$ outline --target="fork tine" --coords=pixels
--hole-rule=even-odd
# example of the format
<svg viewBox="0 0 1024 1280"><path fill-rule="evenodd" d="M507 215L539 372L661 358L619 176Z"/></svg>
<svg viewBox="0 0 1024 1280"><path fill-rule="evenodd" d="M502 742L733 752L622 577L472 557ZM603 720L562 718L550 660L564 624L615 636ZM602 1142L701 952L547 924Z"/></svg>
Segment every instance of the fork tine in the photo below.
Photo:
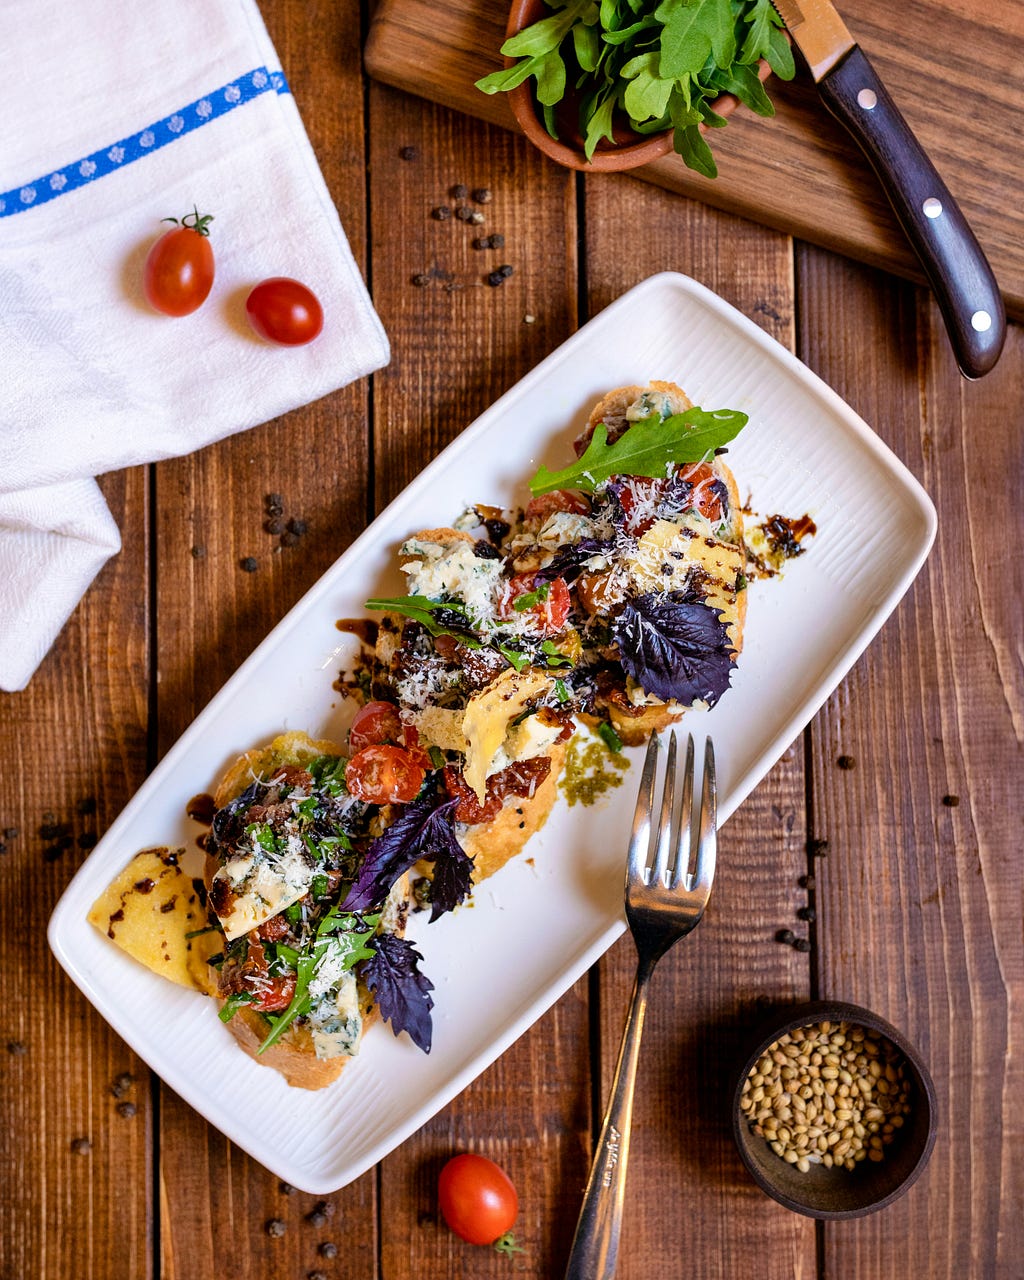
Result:
<svg viewBox="0 0 1024 1280"><path fill-rule="evenodd" d="M688 733L682 780L682 793L678 825L676 832L674 866L670 882L668 888L675 890L682 884L686 887L690 864L690 831L692 815L692 804L694 769L694 743L692 735Z"/></svg>
<svg viewBox="0 0 1024 1280"><path fill-rule="evenodd" d="M649 852L657 759L659 741L656 734L649 741L642 772L627 859L627 886L632 882L645 883L645 871Z"/></svg>
<svg viewBox="0 0 1024 1280"><path fill-rule="evenodd" d="M649 881L650 885L664 885L670 850L673 843L672 838L675 804L677 741L674 729L669 736L665 777L664 779L662 801L657 837L656 854Z"/></svg>
<svg viewBox="0 0 1024 1280"><path fill-rule="evenodd" d="M710 891L715 872L717 847L717 790L713 741L709 736L705 746L702 788L696 863L691 886L694 891L698 891L707 896Z"/></svg>

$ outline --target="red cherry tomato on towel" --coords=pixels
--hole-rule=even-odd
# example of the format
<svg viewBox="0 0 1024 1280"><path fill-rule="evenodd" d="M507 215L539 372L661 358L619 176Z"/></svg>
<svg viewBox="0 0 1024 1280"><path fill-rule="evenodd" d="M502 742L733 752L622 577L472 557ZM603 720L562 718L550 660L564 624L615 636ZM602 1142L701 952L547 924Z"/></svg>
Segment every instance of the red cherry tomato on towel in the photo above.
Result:
<svg viewBox="0 0 1024 1280"><path fill-rule="evenodd" d="M424 782L425 771L403 747L382 744L368 746L349 759L345 774L346 784L351 795L368 803L380 805L411 802L415 798Z"/></svg>
<svg viewBox="0 0 1024 1280"><path fill-rule="evenodd" d="M250 292L246 301L246 313L255 332L267 341L284 346L306 345L318 336L323 326L323 312L320 302L309 288L297 280L284 277L274 277L263 281Z"/></svg>
<svg viewBox="0 0 1024 1280"><path fill-rule="evenodd" d="M469 1243L481 1245L496 1245L507 1250L512 1246L506 1235L514 1224L518 1210L518 1197L513 1183L498 1165L483 1156L466 1153L449 1160L441 1171L439 1182L439 1202L442 1215L451 1229Z"/></svg>
<svg viewBox="0 0 1024 1280"><path fill-rule="evenodd" d="M208 225L213 215L199 215L196 209L191 215L186 215L174 229L167 232L152 246L146 260L143 281L144 293L150 305L164 314L175 317L187 315L198 309L209 295L214 281L214 255L210 244ZM174 222L178 219L165 219Z"/></svg>

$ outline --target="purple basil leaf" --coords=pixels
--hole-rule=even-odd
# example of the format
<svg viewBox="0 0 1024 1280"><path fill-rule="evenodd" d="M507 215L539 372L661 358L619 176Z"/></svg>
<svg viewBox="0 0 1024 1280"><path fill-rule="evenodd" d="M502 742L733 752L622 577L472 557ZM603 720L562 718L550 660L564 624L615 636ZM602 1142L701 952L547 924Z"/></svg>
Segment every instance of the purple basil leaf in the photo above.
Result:
<svg viewBox="0 0 1024 1280"><path fill-rule="evenodd" d="M590 538L584 538L577 542L564 544L556 549L550 562L534 574L535 581L542 582L551 581L561 576L566 582L573 582L582 572L584 562L591 556L606 553L614 545L613 541Z"/></svg>
<svg viewBox="0 0 1024 1280"><path fill-rule="evenodd" d="M726 625L721 621L720 611L681 592L663 594L649 593L629 600L614 624L614 634L619 646L622 667L649 695L687 705L699 699L713 706L729 686L734 659Z"/></svg>
<svg viewBox="0 0 1024 1280"><path fill-rule="evenodd" d="M465 852L452 831L452 841L443 856L435 856L430 894L431 908L430 922L432 923L443 914L452 910L471 894L473 861Z"/></svg>
<svg viewBox="0 0 1024 1280"><path fill-rule="evenodd" d="M382 1017L389 1022L395 1035L405 1030L424 1053L430 1053L432 1034L431 1010L434 1003L429 993L433 988L431 981L418 970L418 963L423 957L408 940L386 932L374 936L368 943L374 950L374 956L360 964L360 974L367 987L373 994Z"/></svg>
<svg viewBox="0 0 1024 1280"><path fill-rule="evenodd" d="M457 802L434 793L416 799L401 810L396 820L378 837L371 842L356 879L342 905L344 911L374 911L382 905L394 883L420 859L432 860L435 865L435 876L451 862L469 861L457 839L454 826L453 811ZM444 876L450 901L432 914L432 919L443 910L451 910L468 892L468 882L461 897L451 899L459 878L453 874Z"/></svg>

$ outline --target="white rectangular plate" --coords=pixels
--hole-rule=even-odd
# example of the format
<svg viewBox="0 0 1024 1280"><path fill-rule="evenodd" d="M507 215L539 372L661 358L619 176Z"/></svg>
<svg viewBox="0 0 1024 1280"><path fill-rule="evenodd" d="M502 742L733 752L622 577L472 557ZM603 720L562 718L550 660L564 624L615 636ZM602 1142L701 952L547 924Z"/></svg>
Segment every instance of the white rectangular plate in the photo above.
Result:
<svg viewBox="0 0 1024 1280"><path fill-rule="evenodd" d="M918 483L861 419L800 362L736 310L686 276L662 273L646 280L594 318L482 415L405 490L288 614L193 723L112 826L67 888L50 921L49 940L56 957L92 1003L155 1072L229 1138L289 1183L316 1194L336 1189L366 1171L446 1104L532 1024L623 932L622 891L625 851L635 787L630 776L613 803L570 807L561 799L547 824L521 855L477 891L474 903L432 925L415 916L411 926L436 989L434 1044L429 1057L378 1024L337 1084L315 1094L297 1090L241 1053L210 1000L167 983L123 954L85 920L93 900L136 851L152 845L194 846L198 829L183 812L191 796L208 789L238 753L289 728L340 738L346 711L331 684L345 661L335 620L363 615L366 598L401 590L394 552L408 532L446 524L473 501L510 506L525 501L527 481L540 463L563 466L591 406L609 388L656 379L675 381L704 409L728 407L748 413L751 420L729 452L741 491L761 513L811 514L820 532L781 579L751 585L744 650L731 688L712 712L687 716L687 728L715 735L721 820L728 818L834 690L910 584L929 550L937 524L934 509Z"/></svg>

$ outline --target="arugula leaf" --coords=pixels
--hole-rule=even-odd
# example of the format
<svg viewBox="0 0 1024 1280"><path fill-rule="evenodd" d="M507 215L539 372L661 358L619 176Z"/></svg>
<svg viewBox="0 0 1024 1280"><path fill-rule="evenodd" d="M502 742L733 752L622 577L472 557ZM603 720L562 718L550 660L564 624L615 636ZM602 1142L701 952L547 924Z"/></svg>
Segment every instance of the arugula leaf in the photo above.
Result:
<svg viewBox="0 0 1024 1280"><path fill-rule="evenodd" d="M355 912L380 908L393 885L405 871L422 859L433 861L435 882L431 920L458 905L469 892L468 876L462 876L461 867L472 863L459 843L455 832L453 811L457 802L443 794L429 792L404 807L395 821L371 842L357 877L340 909ZM448 894L439 893L436 882L439 874Z"/></svg>
<svg viewBox="0 0 1024 1280"><path fill-rule="evenodd" d="M556 489L576 488L591 492L603 481L620 474L663 478L670 464L696 462L733 439L748 421L747 414L731 410L705 411L695 407L662 420L656 413L629 428L611 446L607 442L607 429L604 423L598 424L584 454L572 464L554 473L543 465L529 483L534 496Z"/></svg>
<svg viewBox="0 0 1024 1280"><path fill-rule="evenodd" d="M253 1003L255 999L253 994L246 991L233 993L224 1003L218 1013L219 1019L227 1024L242 1006Z"/></svg>
<svg viewBox="0 0 1024 1280"><path fill-rule="evenodd" d="M735 661L726 626L717 610L683 592L649 593L626 601L623 611L613 622L613 634L618 644L623 668L647 694L688 705L699 699L713 706L728 687Z"/></svg>
<svg viewBox="0 0 1024 1280"><path fill-rule="evenodd" d="M456 636L467 648L480 648L480 643L471 633L472 629L465 606L457 601L440 601L421 596L411 595L397 598L367 600L365 608L399 613L419 623L433 636L447 634Z"/></svg>
<svg viewBox="0 0 1024 1280"><path fill-rule="evenodd" d="M384 932L373 939L373 955L361 964L360 974L368 989L372 992L383 1019L389 1022L395 1035L404 1030L423 1052L430 1053L432 1037L432 1023L430 1013L434 1003L429 993L434 988L429 979L419 971L418 964L422 957L409 940Z"/></svg>
<svg viewBox="0 0 1024 1280"><path fill-rule="evenodd" d="M477 81L477 87L488 93L511 90L533 76L537 83L535 94L548 133L559 138L554 106L570 97L578 108L579 132L586 158L591 161L601 140L614 141L613 123L618 115L642 137L672 128L675 148L690 167L712 178L718 173L709 147L697 127L701 122L720 128L726 121L706 105L726 90L721 75L742 86L741 100L766 115L767 96L742 75L762 57L782 79L792 78L794 67L792 52L770 0L546 0L551 13L505 40L500 51L518 61Z"/></svg>

